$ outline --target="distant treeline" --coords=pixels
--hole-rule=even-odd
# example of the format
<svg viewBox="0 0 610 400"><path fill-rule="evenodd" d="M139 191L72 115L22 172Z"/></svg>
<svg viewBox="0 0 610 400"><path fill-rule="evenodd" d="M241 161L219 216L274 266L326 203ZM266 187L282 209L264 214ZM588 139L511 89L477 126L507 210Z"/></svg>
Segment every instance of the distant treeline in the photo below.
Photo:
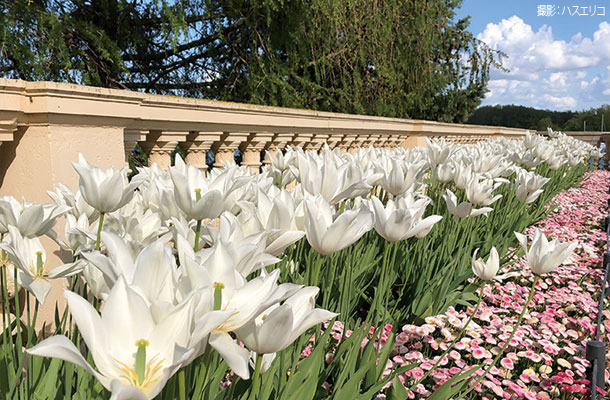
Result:
<svg viewBox="0 0 610 400"><path fill-rule="evenodd" d="M499 126L521 128L533 130L545 130L548 126L555 130L568 131L582 131L585 127L586 121L586 131L601 131L602 115L604 120L604 130L607 131L610 123L610 105L605 105L584 111L557 111L545 110L515 105L498 105L494 106L484 106L476 109L467 121L468 124Z"/></svg>

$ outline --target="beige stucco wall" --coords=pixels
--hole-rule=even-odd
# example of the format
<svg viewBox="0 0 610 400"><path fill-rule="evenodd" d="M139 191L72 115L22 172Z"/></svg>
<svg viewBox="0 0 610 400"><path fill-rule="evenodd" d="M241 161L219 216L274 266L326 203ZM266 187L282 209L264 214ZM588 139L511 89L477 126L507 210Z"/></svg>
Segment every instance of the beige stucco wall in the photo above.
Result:
<svg viewBox="0 0 610 400"><path fill-rule="evenodd" d="M104 127L53 125L46 124L19 128L15 135L15 140L3 143L0 150L0 196L11 195L19 200L23 198L27 201L41 203L49 203L50 199L46 193L47 190L53 190L60 182L74 190L78 189L78 176L72 166L72 161L76 161L79 152L83 153L89 161L103 168L120 168L124 165L123 138L123 129L116 127ZM39 309L38 329L44 323L53 321L55 305L59 303L61 312L64 303L63 292L67 283L65 279L51 280L53 286L44 305ZM73 261L67 253L61 253L58 245L46 236L41 239L47 253L47 261L51 267ZM54 230L63 237L64 225L61 220Z"/></svg>

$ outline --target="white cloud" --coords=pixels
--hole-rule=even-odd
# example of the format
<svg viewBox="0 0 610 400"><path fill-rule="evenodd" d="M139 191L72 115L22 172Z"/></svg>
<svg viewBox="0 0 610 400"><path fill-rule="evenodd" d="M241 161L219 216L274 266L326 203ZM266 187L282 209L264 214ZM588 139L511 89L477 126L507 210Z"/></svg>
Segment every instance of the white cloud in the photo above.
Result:
<svg viewBox="0 0 610 400"><path fill-rule="evenodd" d="M552 108L557 108L561 109L566 108L572 108L576 107L577 103L573 97L569 96L558 97L547 94L543 96L544 103L551 104L555 107Z"/></svg>
<svg viewBox="0 0 610 400"><path fill-rule="evenodd" d="M562 91L566 89L567 89L567 83L568 77L566 72L557 72L550 74L548 81L549 84L552 89L558 91Z"/></svg>
<svg viewBox="0 0 610 400"><path fill-rule="evenodd" d="M504 59L504 66L509 69L508 73L497 70L492 71L492 79L488 84L489 91L483 104L504 104L513 103L536 107L555 109L583 109L610 102L610 60L610 24L602 22L591 37L585 37L581 34L574 35L569 41L555 39L551 27L544 24L537 32L516 15L496 23L490 23L477 37L494 49L503 51L509 57Z"/></svg>

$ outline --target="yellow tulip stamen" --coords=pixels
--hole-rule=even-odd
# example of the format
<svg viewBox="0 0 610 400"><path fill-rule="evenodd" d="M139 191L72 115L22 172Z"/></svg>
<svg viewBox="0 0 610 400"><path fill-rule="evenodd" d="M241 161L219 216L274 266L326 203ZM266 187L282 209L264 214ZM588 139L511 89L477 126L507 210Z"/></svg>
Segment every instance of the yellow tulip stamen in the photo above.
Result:
<svg viewBox="0 0 610 400"><path fill-rule="evenodd" d="M159 359L159 353L153 357L144 365L143 372L139 373L136 371L138 366L136 364L136 370L121 361L114 359L120 366L120 370L124 373L120 380L126 385L130 385L138 388L146 394L152 393L158 383L162 380L163 376L161 369L164 359ZM148 342L144 340L143 342L147 344Z"/></svg>
<svg viewBox="0 0 610 400"><path fill-rule="evenodd" d="M225 287L224 283L218 282L214 282L213 286L214 290L214 310L220 310L222 302L222 291Z"/></svg>
<svg viewBox="0 0 610 400"><path fill-rule="evenodd" d="M201 189L199 188L195 188L197 189L194 189L196 200L197 201L199 201L201 198Z"/></svg>

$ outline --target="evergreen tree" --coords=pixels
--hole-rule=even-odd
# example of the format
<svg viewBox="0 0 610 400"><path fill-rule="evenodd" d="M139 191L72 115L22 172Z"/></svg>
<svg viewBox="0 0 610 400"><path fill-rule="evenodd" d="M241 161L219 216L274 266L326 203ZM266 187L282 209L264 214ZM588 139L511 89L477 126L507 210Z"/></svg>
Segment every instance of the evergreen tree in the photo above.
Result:
<svg viewBox="0 0 610 400"><path fill-rule="evenodd" d="M491 66L500 67L500 54L489 49L468 31L468 19L456 20L455 11L461 0L261 0L253 2L248 0L100 0L28 1L0 0L0 71L3 76L32 80L67 81L107 87L127 88L141 91L340 112L461 122L479 105L485 93Z"/></svg>

